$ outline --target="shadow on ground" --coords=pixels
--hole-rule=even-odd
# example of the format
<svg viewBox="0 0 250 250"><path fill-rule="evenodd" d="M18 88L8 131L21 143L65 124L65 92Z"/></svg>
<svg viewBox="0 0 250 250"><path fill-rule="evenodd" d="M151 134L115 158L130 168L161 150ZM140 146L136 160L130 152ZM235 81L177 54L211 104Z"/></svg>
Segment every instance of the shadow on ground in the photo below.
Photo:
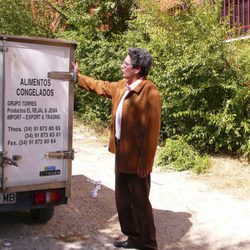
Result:
<svg viewBox="0 0 250 250"><path fill-rule="evenodd" d="M29 215L27 211L17 212L0 213L0 249L49 249L53 250L74 249L90 249L94 250L111 249L115 249L112 244L114 240L121 237L121 235L114 202L114 191L104 186L102 186L96 198L90 198L89 193L95 186L84 175L78 175L72 177L72 196L67 205L56 207L54 217L46 224L33 224L29 218ZM192 214L185 212L179 212L167 211L155 209L154 212L158 238L159 250L180 249L210 249L205 245L196 246L194 242L185 242L185 246L179 244L181 240L187 233L192 225L189 219Z"/></svg>

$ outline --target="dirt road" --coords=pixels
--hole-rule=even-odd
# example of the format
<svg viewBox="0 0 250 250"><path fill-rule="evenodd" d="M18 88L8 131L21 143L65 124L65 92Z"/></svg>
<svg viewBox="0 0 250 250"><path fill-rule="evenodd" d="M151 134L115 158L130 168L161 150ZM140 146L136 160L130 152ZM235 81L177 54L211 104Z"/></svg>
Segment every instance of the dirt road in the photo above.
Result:
<svg viewBox="0 0 250 250"><path fill-rule="evenodd" d="M73 164L72 196L67 206L56 207L54 216L47 224L41 225L33 224L29 219L27 212L0 213L0 249L9 250L21 249L54 250L73 250L77 249L96 250L115 249L112 242L118 238L122 238L119 228L114 201L114 156L107 151L107 141L96 137L83 126L75 126L74 133L74 147L77 152ZM161 172L156 169L152 175L151 201L153 206L159 246L159 250L195 249L200 250L219 250L250 249L250 200L245 197L235 196L233 192L227 193L217 188L213 188L207 180L208 177L196 177L188 172L177 173L171 172ZM101 181L101 187L96 198L91 198L90 193L95 187L95 181Z"/></svg>

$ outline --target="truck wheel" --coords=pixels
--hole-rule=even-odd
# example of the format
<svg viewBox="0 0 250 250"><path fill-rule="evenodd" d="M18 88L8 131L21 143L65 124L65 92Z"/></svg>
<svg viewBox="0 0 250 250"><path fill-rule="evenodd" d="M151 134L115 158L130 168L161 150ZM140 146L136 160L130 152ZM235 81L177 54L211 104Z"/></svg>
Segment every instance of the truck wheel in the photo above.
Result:
<svg viewBox="0 0 250 250"><path fill-rule="evenodd" d="M48 207L36 209L31 209L30 212L30 216L32 220L38 223L45 223L51 219L54 213L54 206L50 206Z"/></svg>

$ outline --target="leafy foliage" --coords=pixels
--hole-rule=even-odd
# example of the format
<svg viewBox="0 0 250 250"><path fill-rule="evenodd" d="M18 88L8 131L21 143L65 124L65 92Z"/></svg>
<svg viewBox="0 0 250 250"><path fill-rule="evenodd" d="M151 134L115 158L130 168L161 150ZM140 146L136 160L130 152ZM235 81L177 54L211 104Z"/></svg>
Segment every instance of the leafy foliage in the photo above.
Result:
<svg viewBox="0 0 250 250"><path fill-rule="evenodd" d="M209 166L209 160L207 156L200 156L199 152L194 149L187 144L184 140L184 139L180 137L177 139L170 139L170 138L166 140L165 145L160 151L157 160L157 165L162 167L166 169L170 169L180 171L188 170L190 169L199 174L202 173L206 172Z"/></svg>
<svg viewBox="0 0 250 250"><path fill-rule="evenodd" d="M138 46L146 47L153 53L155 64L151 77L161 91L163 103L162 110L162 139L179 135L184 137L186 141L195 146L199 151L216 152L239 153L242 145L248 144L250 123L246 108L249 104L249 88L245 85L247 78L242 69L236 70L231 52L231 45L225 43L226 31L220 23L221 6L217 4L205 4L197 6L187 2L185 11L176 11L174 15L162 11L157 3L142 0L140 12L137 17L131 24L131 28L127 33L127 42ZM240 56L245 64L250 58ZM237 54L237 48L234 53Z"/></svg>
<svg viewBox="0 0 250 250"><path fill-rule="evenodd" d="M46 6L43 1L35 1L25 0L21 1L17 0L0 0L0 34L16 35L39 36L54 37L53 32L50 25L51 24L51 20L50 16L46 14L47 10ZM40 9L36 9L38 2L41 7Z"/></svg>

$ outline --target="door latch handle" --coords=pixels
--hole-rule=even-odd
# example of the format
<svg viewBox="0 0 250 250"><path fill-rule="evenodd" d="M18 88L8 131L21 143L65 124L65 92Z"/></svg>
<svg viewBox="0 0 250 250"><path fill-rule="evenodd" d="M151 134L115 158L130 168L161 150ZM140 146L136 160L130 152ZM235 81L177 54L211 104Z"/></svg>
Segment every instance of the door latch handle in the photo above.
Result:
<svg viewBox="0 0 250 250"><path fill-rule="evenodd" d="M77 80L77 76L76 72L66 72L60 71L62 72L58 71L50 71L52 72L48 72L48 77L52 79L58 80L71 81L69 80L75 81Z"/></svg>
<svg viewBox="0 0 250 250"><path fill-rule="evenodd" d="M74 158L74 150L69 150L71 151L59 151L49 152L45 154L45 158L48 159L69 159L73 160Z"/></svg>

